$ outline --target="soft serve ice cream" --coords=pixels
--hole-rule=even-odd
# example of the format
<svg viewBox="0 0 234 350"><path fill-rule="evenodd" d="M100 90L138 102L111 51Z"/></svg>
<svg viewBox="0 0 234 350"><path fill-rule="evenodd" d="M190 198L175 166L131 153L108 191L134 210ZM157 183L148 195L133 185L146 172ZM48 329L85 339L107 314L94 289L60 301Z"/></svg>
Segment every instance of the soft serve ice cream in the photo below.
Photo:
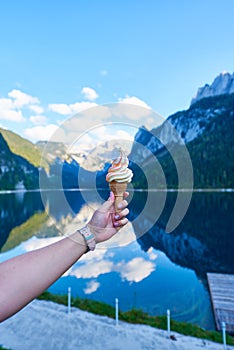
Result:
<svg viewBox="0 0 234 350"><path fill-rule="evenodd" d="M107 176L106 177L106 181L110 183L114 181L121 183L130 183L133 176L133 175L132 171L128 168L129 163L128 158L124 155L122 151L120 151L120 155L114 160L113 161L111 166L108 170Z"/></svg>
<svg viewBox="0 0 234 350"><path fill-rule="evenodd" d="M133 176L133 172L128 168L129 163L128 158L124 155L122 151L120 151L120 155L114 160L113 161L111 166L108 170L108 172L106 176L106 181L110 183L109 184L111 191L114 193L115 197L115 209L118 213L119 210L118 207L118 203L123 199L127 186L128 183L130 183Z"/></svg>

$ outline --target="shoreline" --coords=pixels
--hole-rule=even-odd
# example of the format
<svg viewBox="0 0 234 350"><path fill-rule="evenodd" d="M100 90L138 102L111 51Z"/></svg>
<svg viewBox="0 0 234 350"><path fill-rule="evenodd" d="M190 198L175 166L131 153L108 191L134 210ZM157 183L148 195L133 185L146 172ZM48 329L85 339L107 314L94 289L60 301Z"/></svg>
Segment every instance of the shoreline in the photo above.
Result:
<svg viewBox="0 0 234 350"><path fill-rule="evenodd" d="M191 188L193 189L187 188L183 188L175 189L177 188L156 189L141 189L135 188L137 189L128 189L129 192L191 192L215 192L230 193L234 192L234 188ZM62 192L91 191L94 189L90 188L70 188L66 189L65 187L64 189L58 188L60 189L54 188L49 188L47 189L31 189L27 190L27 189L5 190L0 190L0 194L17 193L31 193L36 192L34 193L41 192ZM97 186L96 190L105 191L109 191L109 188L98 188Z"/></svg>
<svg viewBox="0 0 234 350"><path fill-rule="evenodd" d="M17 314L5 321L0 326L0 344L9 349L14 350L29 350L33 349L40 350L52 350L56 349L77 350L103 350L103 348L107 350L125 350L129 349L140 350L153 350L157 349L162 350L199 350L205 348L211 350L220 350L222 345L213 341L186 336L173 331L169 335L167 331L155 328L151 326L142 324L132 324L121 321L116 325L115 320L105 316L95 315L89 312L72 307L69 314L67 311L67 307L50 301L38 300L34 300ZM226 350L234 350L234 346L227 345Z"/></svg>
<svg viewBox="0 0 234 350"><path fill-rule="evenodd" d="M148 314L140 309L133 308L127 311L123 311L119 310L118 319L123 322L126 322L131 324L146 325L159 329L166 331L167 329L167 316L152 316ZM195 337L199 339L203 339L211 341L215 341L218 343L222 343L222 333L216 330L206 330L195 324L177 321L171 318L170 323L170 327L171 331L186 336L191 336ZM71 297L71 306L84 311L89 312L95 315L105 316L106 317L115 318L115 308L108 304L98 301L90 299L83 299L79 297ZM54 294L48 291L46 291L38 297L38 300L42 300L54 302L62 305L67 306L68 297L67 294ZM228 334L227 335L227 341L234 346L234 337Z"/></svg>

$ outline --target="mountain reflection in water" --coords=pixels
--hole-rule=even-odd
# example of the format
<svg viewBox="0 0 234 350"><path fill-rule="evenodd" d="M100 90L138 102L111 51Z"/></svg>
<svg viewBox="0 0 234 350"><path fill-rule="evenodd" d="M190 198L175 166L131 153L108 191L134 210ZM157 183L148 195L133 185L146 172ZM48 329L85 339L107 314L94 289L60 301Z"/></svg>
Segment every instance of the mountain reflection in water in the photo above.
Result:
<svg viewBox="0 0 234 350"><path fill-rule="evenodd" d="M170 234L166 233L165 230L167 223L176 199L176 193L168 193L166 203L163 212L157 221L148 232L137 240L145 252L150 247L163 251L170 259L178 265L193 269L199 277L205 278L207 272L234 273L234 254L233 256L234 247L232 213L234 212L234 193L213 192L209 193L194 192L192 198L188 211L178 227ZM154 223L153 207L151 212L145 217L144 224L150 228L150 222ZM161 193L155 193L155 207L160 199ZM142 226L139 230L137 221L133 226L136 233L142 230ZM138 203L142 203L140 197ZM141 197L141 193L136 195Z"/></svg>
<svg viewBox="0 0 234 350"><path fill-rule="evenodd" d="M55 293L66 293L68 286L72 287L73 294L98 300L113 304L115 297L119 297L121 309L126 310L132 307L137 307L153 314L165 314L167 308L171 309L173 318L180 320L197 323L206 328L213 328L213 318L207 286L206 273L211 272L234 273L234 246L232 222L232 215L234 207L233 197L234 193L193 193L191 204L185 216L179 226L172 233L166 233L165 229L175 203L177 193L169 193L155 192L150 194L150 206L147 204L149 193L145 192L130 193L129 202L130 213L129 218L132 223L125 229L119 233L120 241L111 248L105 247L83 257L78 263L52 286L50 290ZM72 221L77 225L81 226L88 220L92 213L100 204L100 194L103 200L107 198L109 192L75 191L68 191L62 194L54 191L43 194L43 202L39 192L6 193L0 195L0 241L1 247L0 262L11 256L48 244L55 240ZM60 195L66 198L68 206L64 206ZM162 213L159 205L166 200ZM48 216L44 209L43 203L47 207ZM124 246L118 248L119 242Z"/></svg>

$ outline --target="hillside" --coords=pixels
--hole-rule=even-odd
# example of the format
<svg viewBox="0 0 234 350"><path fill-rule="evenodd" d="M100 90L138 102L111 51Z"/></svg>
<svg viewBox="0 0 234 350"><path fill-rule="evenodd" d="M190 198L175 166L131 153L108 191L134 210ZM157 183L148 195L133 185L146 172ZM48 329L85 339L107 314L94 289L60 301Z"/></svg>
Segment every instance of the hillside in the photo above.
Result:
<svg viewBox="0 0 234 350"><path fill-rule="evenodd" d="M39 187L39 174L38 169L29 162L24 158L18 155L13 153L10 149L7 143L0 132L0 190L30 189L34 189Z"/></svg>
<svg viewBox="0 0 234 350"><path fill-rule="evenodd" d="M17 134L9 130L4 129L0 127L0 132L6 141L12 153L16 154L24 158L30 163L36 167L38 167L42 166L46 169L47 165L44 161L44 164L41 164L41 150L35 145L31 142L26 139L23 138Z"/></svg>

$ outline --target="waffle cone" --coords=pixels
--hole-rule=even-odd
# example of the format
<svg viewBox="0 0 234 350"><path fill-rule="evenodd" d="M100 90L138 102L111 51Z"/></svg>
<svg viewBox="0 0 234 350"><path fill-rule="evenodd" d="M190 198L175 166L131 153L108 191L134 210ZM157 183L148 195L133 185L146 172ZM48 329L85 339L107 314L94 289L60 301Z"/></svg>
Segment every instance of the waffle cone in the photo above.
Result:
<svg viewBox="0 0 234 350"><path fill-rule="evenodd" d="M115 211L118 212L121 210L119 209L118 208L118 203L122 201L124 197L124 194L126 190L127 186L127 184L129 183L125 182L120 183L116 181L111 181L109 184L110 190L114 193L115 199L115 204L114 202L115 207Z"/></svg>

